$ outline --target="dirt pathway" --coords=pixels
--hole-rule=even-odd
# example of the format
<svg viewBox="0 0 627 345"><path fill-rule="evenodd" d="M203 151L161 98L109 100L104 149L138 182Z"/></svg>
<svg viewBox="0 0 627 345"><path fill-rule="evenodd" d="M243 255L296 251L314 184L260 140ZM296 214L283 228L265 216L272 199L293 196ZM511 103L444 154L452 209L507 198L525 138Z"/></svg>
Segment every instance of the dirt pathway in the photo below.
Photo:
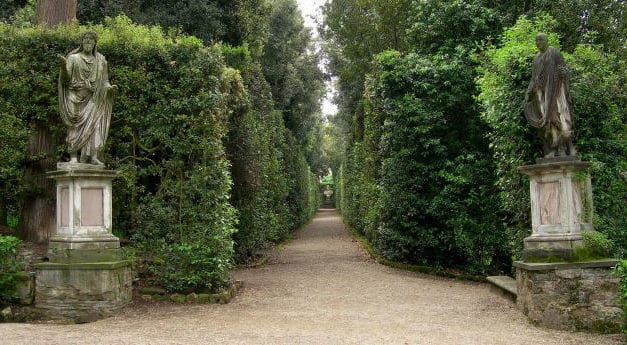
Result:
<svg viewBox="0 0 627 345"><path fill-rule="evenodd" d="M273 251L271 261L265 266L234 271L235 278L244 281L244 290L228 305L177 305L166 303L130 306L114 317L89 324L74 325L18 324L0 324L0 344L305 344L525 344L588 345L599 344L623 344L624 339L621 335L605 336L543 330L529 325L512 303L491 293L486 285L434 277L396 270L374 263L346 230L334 210L321 210L313 221L289 245Z"/></svg>

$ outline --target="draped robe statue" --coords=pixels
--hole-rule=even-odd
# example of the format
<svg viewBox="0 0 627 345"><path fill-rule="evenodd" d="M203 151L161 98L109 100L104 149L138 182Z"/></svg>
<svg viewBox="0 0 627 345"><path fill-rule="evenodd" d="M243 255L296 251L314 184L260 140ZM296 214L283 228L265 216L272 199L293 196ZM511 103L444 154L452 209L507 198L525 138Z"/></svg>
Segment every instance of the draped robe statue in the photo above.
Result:
<svg viewBox="0 0 627 345"><path fill-rule="evenodd" d="M97 37L96 33L90 30L83 35L80 47L70 52L67 57L59 56L60 67L61 67L58 85L60 114L63 121L68 128L68 133L66 138L70 155L70 162L77 162L80 151L80 162L103 165L98 156L107 139L111 116L113 96L118 87L110 84L108 79L107 64L104 56L97 51L96 47Z"/></svg>
<svg viewBox="0 0 627 345"><path fill-rule="evenodd" d="M525 115L532 126L543 129L542 135L545 158L560 156L575 156L576 152L573 142L573 125L572 102L569 94L568 79L569 72L559 51L549 45L545 34L537 34L536 42L539 52L534 58L533 63L532 78L525 97Z"/></svg>

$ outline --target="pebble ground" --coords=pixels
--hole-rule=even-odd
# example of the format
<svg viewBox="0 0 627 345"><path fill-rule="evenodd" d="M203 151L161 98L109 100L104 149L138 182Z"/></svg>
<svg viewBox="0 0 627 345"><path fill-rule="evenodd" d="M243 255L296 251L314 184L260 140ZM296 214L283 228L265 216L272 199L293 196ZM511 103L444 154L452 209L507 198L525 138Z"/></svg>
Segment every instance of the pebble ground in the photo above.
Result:
<svg viewBox="0 0 627 345"><path fill-rule="evenodd" d="M492 293L485 284L454 280L407 272L380 265L373 261L345 228L335 210L322 210L289 244L273 250L269 261L260 267L235 270L234 279L243 280L243 288L235 299L226 305L180 305L168 303L134 303L113 317L92 323L67 325L47 324L0 324L0 344L65 344L349 344L448 344L473 345L505 344L536 345L545 344L564 345L627 344L623 335L599 335L548 330L530 325L512 302Z"/></svg>

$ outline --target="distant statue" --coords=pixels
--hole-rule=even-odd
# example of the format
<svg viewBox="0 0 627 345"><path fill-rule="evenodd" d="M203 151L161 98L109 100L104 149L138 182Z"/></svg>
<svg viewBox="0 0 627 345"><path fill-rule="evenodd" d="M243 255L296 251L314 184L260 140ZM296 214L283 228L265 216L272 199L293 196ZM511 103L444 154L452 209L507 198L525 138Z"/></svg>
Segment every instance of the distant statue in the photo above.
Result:
<svg viewBox="0 0 627 345"><path fill-rule="evenodd" d="M78 163L80 154L80 162L103 165L99 158L100 151L106 143L111 117L113 97L118 87L110 84L108 78L107 63L104 56L96 50L97 34L90 30L83 35L80 47L72 51L65 57L59 55L60 73L58 85L59 93L59 107L62 120L68 128L67 140L71 163Z"/></svg>
<svg viewBox="0 0 627 345"><path fill-rule="evenodd" d="M568 79L569 71L560 52L553 47L548 46L548 41L545 34L539 33L535 39L539 52L534 58L533 63L532 78L526 93L524 110L526 117L532 126L543 129L542 136L545 158L560 156L575 156L576 152L573 142L573 122L572 101L569 94Z"/></svg>

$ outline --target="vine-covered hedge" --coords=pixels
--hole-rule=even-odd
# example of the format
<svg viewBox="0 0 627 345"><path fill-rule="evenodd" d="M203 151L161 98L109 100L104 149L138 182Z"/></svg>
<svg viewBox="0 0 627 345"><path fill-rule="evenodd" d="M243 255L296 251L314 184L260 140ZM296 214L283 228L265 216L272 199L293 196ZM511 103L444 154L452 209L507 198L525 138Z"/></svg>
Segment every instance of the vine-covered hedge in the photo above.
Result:
<svg viewBox="0 0 627 345"><path fill-rule="evenodd" d="M108 168L119 170L120 176L114 182L114 233L132 238L149 258L148 266L162 285L173 291L203 288L218 288L227 284L233 249L232 235L236 218L235 210L229 203L231 181L222 142L227 132L227 114L221 88L224 67L220 50L206 47L197 38L162 32L160 28L135 25L127 17L117 17L93 28L99 34L98 49L108 59L110 81L120 87L114 106L110 134L104 156ZM12 115L30 127L38 121L52 128L57 143L63 142L65 131L58 116L56 83L58 75L57 54L64 54L77 47L81 35L87 28L83 26L61 26L52 31L37 27L20 28L0 23L0 112L3 116ZM18 164L26 158L22 151L13 157ZM62 158L63 146L59 146L57 159ZM26 147L23 140L18 147Z"/></svg>

